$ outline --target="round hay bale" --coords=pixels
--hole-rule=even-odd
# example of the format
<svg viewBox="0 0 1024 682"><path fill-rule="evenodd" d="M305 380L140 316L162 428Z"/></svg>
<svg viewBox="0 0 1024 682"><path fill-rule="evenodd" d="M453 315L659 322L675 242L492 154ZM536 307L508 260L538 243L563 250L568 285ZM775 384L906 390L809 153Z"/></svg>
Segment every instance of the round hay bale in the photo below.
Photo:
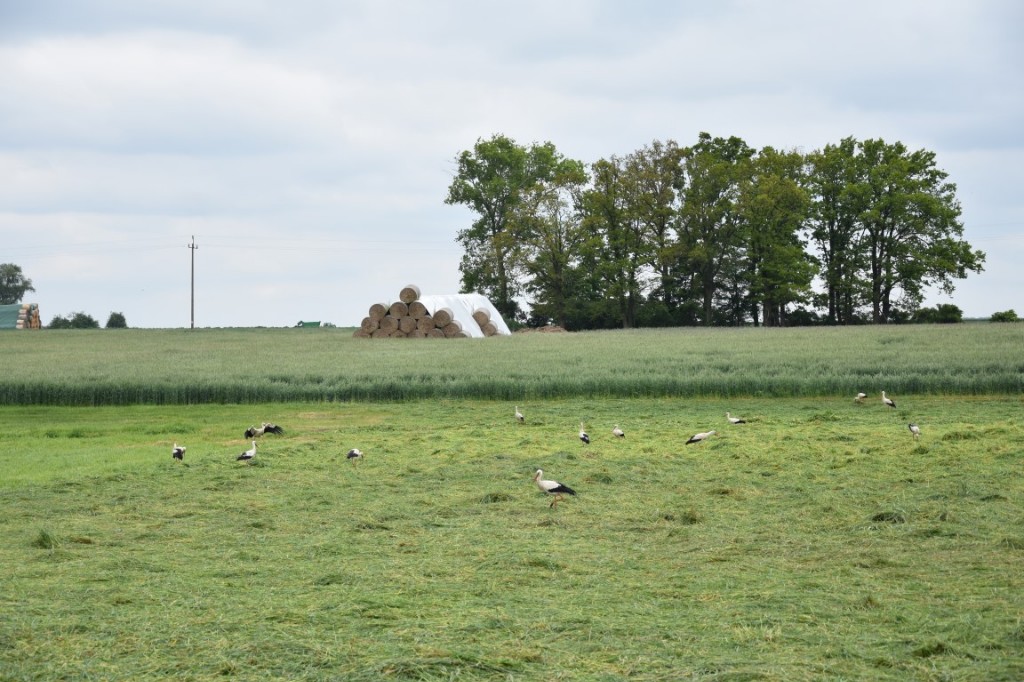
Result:
<svg viewBox="0 0 1024 682"><path fill-rule="evenodd" d="M483 331L484 335L488 337L497 335L498 331L497 326L492 322L488 321L481 326L481 330Z"/></svg>
<svg viewBox="0 0 1024 682"><path fill-rule="evenodd" d="M409 284L402 289L399 295L400 301L406 304L410 304L420 298L421 293L419 287L413 284Z"/></svg>
<svg viewBox="0 0 1024 682"><path fill-rule="evenodd" d="M487 309L483 308L478 308L473 311L472 316L479 326L480 325L482 327L490 321L490 313Z"/></svg>
<svg viewBox="0 0 1024 682"><path fill-rule="evenodd" d="M389 311L389 306L382 303L376 303L371 305L368 312L369 317L378 320L382 319Z"/></svg>
<svg viewBox="0 0 1024 682"><path fill-rule="evenodd" d="M446 338L455 338L459 334L463 332L462 325L458 321L454 320L447 325L443 327L443 331Z"/></svg>
<svg viewBox="0 0 1024 682"><path fill-rule="evenodd" d="M428 332L436 327L432 316L428 315L418 319L417 322L417 327L424 332Z"/></svg>
<svg viewBox="0 0 1024 682"><path fill-rule="evenodd" d="M430 316L429 310L423 302L419 301L414 301L409 303L408 314L412 317L418 320Z"/></svg>
<svg viewBox="0 0 1024 682"><path fill-rule="evenodd" d="M379 328L370 333L371 337L375 339L382 338L389 338L392 332Z"/></svg>
<svg viewBox="0 0 1024 682"><path fill-rule="evenodd" d="M416 330L418 324L416 320L410 316L407 316L398 318L399 331L408 334Z"/></svg>
<svg viewBox="0 0 1024 682"><path fill-rule="evenodd" d="M398 330L398 319L391 315L385 315L379 322L379 330L389 334Z"/></svg>
<svg viewBox="0 0 1024 682"><path fill-rule="evenodd" d="M442 329L451 323L454 318L453 312L448 307L442 307L433 313L433 318L435 326Z"/></svg>
<svg viewBox="0 0 1024 682"><path fill-rule="evenodd" d="M450 338L472 338L470 334L464 331L460 331Z"/></svg>
<svg viewBox="0 0 1024 682"><path fill-rule="evenodd" d="M390 314L394 317L399 318L409 316L409 309L407 304L401 301L395 301L390 307Z"/></svg>
<svg viewBox="0 0 1024 682"><path fill-rule="evenodd" d="M379 320L368 316L363 319L360 325L360 330L368 333L373 331L379 327Z"/></svg>
<svg viewBox="0 0 1024 682"><path fill-rule="evenodd" d="M361 328L358 328L353 333L353 338L370 338L372 332L366 330Z"/></svg>
<svg viewBox="0 0 1024 682"><path fill-rule="evenodd" d="M404 332L400 330L396 330L396 331L391 333L390 338L406 338L408 335Z"/></svg>
<svg viewBox="0 0 1024 682"><path fill-rule="evenodd" d="M440 328L435 327L427 332L427 336L430 338L445 338L444 331Z"/></svg>
<svg viewBox="0 0 1024 682"><path fill-rule="evenodd" d="M417 328L408 334L408 338L427 338L427 332L421 329Z"/></svg>

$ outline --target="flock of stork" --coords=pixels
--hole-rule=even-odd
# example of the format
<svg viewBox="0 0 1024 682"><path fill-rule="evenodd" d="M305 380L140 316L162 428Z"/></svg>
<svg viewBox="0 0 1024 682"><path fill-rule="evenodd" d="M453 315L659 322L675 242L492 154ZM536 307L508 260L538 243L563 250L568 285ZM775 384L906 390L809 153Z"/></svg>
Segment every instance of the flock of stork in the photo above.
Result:
<svg viewBox="0 0 1024 682"><path fill-rule="evenodd" d="M244 432L243 437L251 441L251 447L238 455L235 461L250 461L255 458L258 446L256 439L268 433L283 435L285 430L277 424L263 422L260 427L251 426ZM178 445L175 441L172 447L172 457L176 460L183 461L187 447ZM355 464L363 457L363 453L356 447L347 452L347 459Z"/></svg>
<svg viewBox="0 0 1024 682"><path fill-rule="evenodd" d="M576 491L567 485L554 480L543 479L543 470L539 469L535 473L533 479L540 490L552 496L551 508L555 508L564 495L577 495ZM696 433L687 440L686 444L698 443L716 434L716 430ZM581 422L578 436L583 445L590 445L591 439ZM916 423L910 422L907 427L915 440L920 437L921 431ZM733 425L746 424L746 420L733 416L727 411L725 415L728 422ZM882 391L881 400L884 405L892 409L896 409L896 403ZM625 438L625 434L617 423L611 433L617 438ZM520 423L525 423L525 417L516 405L514 418ZM860 391L853 400L858 403L862 403L869 396Z"/></svg>
<svg viewBox="0 0 1024 682"><path fill-rule="evenodd" d="M560 482L543 478L543 470L538 468L532 478L541 491L553 497L550 507L555 508L564 495L577 495L576 491ZM251 440L252 447L237 456L236 461L251 461L255 457L258 445L255 439L267 433L284 434L283 428L272 423L265 422L259 427L250 427L244 433L245 438ZM684 444L700 443L716 434L716 429L693 434ZM175 442L172 448L172 457L176 460L183 460L186 450L186 446L180 446ZM355 464L363 458L363 454L357 447L348 451L346 458ZM581 421L578 438L585 447L592 441ZM725 415L728 422L734 426L747 423L744 419L732 416L731 412L726 411ZM915 440L919 438L921 433L919 426L913 422L908 424L908 428ZM881 396L882 403L893 410L897 404L882 391ZM616 439L625 439L625 433L617 423L611 432ZM516 405L513 418L520 424L525 423L525 416ZM861 403L869 396L861 391L854 398L854 402Z"/></svg>

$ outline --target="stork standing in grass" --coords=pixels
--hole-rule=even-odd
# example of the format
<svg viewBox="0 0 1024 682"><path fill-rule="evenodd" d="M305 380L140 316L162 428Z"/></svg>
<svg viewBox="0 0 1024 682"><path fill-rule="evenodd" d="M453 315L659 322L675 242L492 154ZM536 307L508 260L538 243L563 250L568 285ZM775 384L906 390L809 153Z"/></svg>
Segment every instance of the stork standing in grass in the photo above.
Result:
<svg viewBox="0 0 1024 682"><path fill-rule="evenodd" d="M363 453L357 448L354 448L347 452L346 458L353 463L354 467L363 456Z"/></svg>
<svg viewBox="0 0 1024 682"><path fill-rule="evenodd" d="M583 422L580 423L580 428L578 436L583 445L589 445L590 441L590 436L586 433Z"/></svg>
<svg viewBox="0 0 1024 682"><path fill-rule="evenodd" d="M909 431L911 432L915 440L919 439L921 432L919 426L915 423L909 423L908 426Z"/></svg>
<svg viewBox="0 0 1024 682"><path fill-rule="evenodd" d="M524 423L525 419L524 415L519 410L518 406L516 406L514 415L515 419L518 423Z"/></svg>
<svg viewBox="0 0 1024 682"><path fill-rule="evenodd" d="M554 508L564 495L574 495L578 494L571 488L563 484L556 481L543 479L543 471L538 469L533 478L538 487L545 493L555 497L549 507Z"/></svg>
<svg viewBox="0 0 1024 682"><path fill-rule="evenodd" d="M727 419L730 423L735 424L744 424L747 422L743 419L731 416L730 412L726 412Z"/></svg>
<svg viewBox="0 0 1024 682"><path fill-rule="evenodd" d="M881 400L883 404L891 408L896 408L896 402L886 396L886 393L883 389L882 396Z"/></svg>
<svg viewBox="0 0 1024 682"><path fill-rule="evenodd" d="M183 460L184 455L186 450L186 446L180 446L175 442L172 448L172 457L177 460Z"/></svg>
<svg viewBox="0 0 1024 682"><path fill-rule="evenodd" d="M255 457L257 449L257 444L254 439L252 442L252 447L239 455L236 459L236 461L247 461L251 460Z"/></svg>
<svg viewBox="0 0 1024 682"><path fill-rule="evenodd" d="M867 394L863 393L864 392L860 392L855 396L854 401L858 403L863 403L864 399L867 398Z"/></svg>
<svg viewBox="0 0 1024 682"><path fill-rule="evenodd" d="M613 436L617 438L624 439L625 435L624 431L620 428L618 424L616 424L612 431Z"/></svg>
<svg viewBox="0 0 1024 682"><path fill-rule="evenodd" d="M711 430L706 432L697 433L690 437L686 444L697 443L703 441L713 435L717 433L715 430Z"/></svg>

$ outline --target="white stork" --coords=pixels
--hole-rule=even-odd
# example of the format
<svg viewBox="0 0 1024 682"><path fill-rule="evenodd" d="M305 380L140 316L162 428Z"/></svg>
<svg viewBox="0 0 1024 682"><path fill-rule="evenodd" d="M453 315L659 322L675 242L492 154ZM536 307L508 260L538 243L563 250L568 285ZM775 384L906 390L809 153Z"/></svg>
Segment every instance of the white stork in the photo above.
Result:
<svg viewBox="0 0 1024 682"><path fill-rule="evenodd" d="M251 427L245 431L244 436L245 438L250 439L264 435L266 433L272 433L280 435L284 433L284 429L279 426L271 423L264 422L260 427Z"/></svg>
<svg viewBox="0 0 1024 682"><path fill-rule="evenodd" d="M920 436L921 432L919 426L915 423L909 423L908 426L909 431L913 434L914 439L917 440Z"/></svg>
<svg viewBox="0 0 1024 682"><path fill-rule="evenodd" d="M883 404L891 408L896 408L896 402L886 396L886 392L882 390L882 397L881 399Z"/></svg>
<svg viewBox="0 0 1024 682"><path fill-rule="evenodd" d="M363 457L363 453L357 448L352 448L354 449L349 450L346 456L348 460L352 461L353 465L356 465L359 460Z"/></svg>
<svg viewBox="0 0 1024 682"><path fill-rule="evenodd" d="M858 392L854 399L855 402L859 403L863 403L864 399L867 398L867 394L862 392Z"/></svg>
<svg viewBox="0 0 1024 682"><path fill-rule="evenodd" d="M562 498L566 494L575 496L577 493L569 487L556 481L542 479L543 471L538 469L533 478L539 488L545 493L555 496L549 508L555 508L557 504Z"/></svg>
<svg viewBox="0 0 1024 682"><path fill-rule="evenodd" d="M731 416L730 412L726 412L727 419L730 423L735 424L744 424L747 422L743 419Z"/></svg>
<svg viewBox="0 0 1024 682"><path fill-rule="evenodd" d="M172 457L177 460L183 460L184 454L187 448L184 446L180 446L175 442L172 448Z"/></svg>
<svg viewBox="0 0 1024 682"><path fill-rule="evenodd" d="M590 436L586 433L583 422L580 423L580 428L578 436L583 445L589 445L590 441Z"/></svg>
<svg viewBox="0 0 1024 682"><path fill-rule="evenodd" d="M624 439L625 435L624 431L620 428L618 424L616 424L612 431L613 436L617 438Z"/></svg>
<svg viewBox="0 0 1024 682"><path fill-rule="evenodd" d="M715 430L711 430L706 432L697 433L690 437L686 444L696 443L704 440L717 433Z"/></svg>
<svg viewBox="0 0 1024 682"><path fill-rule="evenodd" d="M236 461L247 461L251 460L255 457L257 448L257 444L254 439L252 442L252 447L239 455L236 459Z"/></svg>
<svg viewBox="0 0 1024 682"><path fill-rule="evenodd" d="M518 423L524 423L525 419L524 415L520 411L517 405L515 411L514 417Z"/></svg>

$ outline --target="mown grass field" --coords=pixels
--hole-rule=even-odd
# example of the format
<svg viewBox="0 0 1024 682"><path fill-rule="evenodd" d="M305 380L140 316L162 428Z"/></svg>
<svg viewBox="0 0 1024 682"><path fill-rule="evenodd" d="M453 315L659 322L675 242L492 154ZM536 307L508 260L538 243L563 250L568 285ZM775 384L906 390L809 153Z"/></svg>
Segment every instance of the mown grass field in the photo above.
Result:
<svg viewBox="0 0 1024 682"><path fill-rule="evenodd" d="M860 376L867 402L855 405L850 391L829 395L812 391L831 353L831 370L846 377L844 346L824 343L805 357L807 384L793 397L769 387L743 395L631 396L608 390L571 397L533 396L534 363L573 367L586 379L599 344L610 343L628 367L634 356L665 358L666 336L638 334L502 340L536 362L518 362L527 390L508 399L325 400L69 407L6 402L0 411L5 444L0 453L0 679L467 680L1024 680L1024 431L1021 393L957 394L960 384L907 393L895 387L926 362L909 351L944 345L910 335L862 337L903 359L879 359L888 370ZM345 377L374 356L376 365L391 367L396 353L424 353L407 345L352 341L333 367L295 362L291 376ZM973 354L950 342L947 363L982 383L1021 357L990 338ZM249 345L284 347L285 332L228 331L217 360L206 354L207 371L219 361L231 376L235 356L258 357ZM48 352L65 360L60 388L87 377L109 379L115 362L53 344ZM245 427L265 420L285 426L284 436L265 436L253 464L236 463ZM529 479L537 467L580 492L553 509ZM692 353L732 358L735 373L756 372L756 360L741 366L735 339L725 335ZM764 367L797 365L791 350L759 344ZM148 382L164 374L163 349L133 371ZM175 333L123 336L139 358L146 343ZM703 444L683 445L689 434L711 428L720 432ZM442 345L472 355L484 347L471 340ZM189 446L183 463L169 457L174 441ZM21 349L18 366L50 364ZM367 453L358 467L344 459L351 446ZM586 448L575 437L582 420L594 439ZM342 337L316 333L302 343L328 344ZM877 397L885 387L899 407L888 410ZM739 427L726 423L726 410L750 420ZM906 430L909 420L922 425L919 442ZM622 442L609 435L616 422L628 433ZM528 419L522 426L511 418L517 403ZM448 365L452 386L468 379ZM687 360L662 373L684 373Z"/></svg>

